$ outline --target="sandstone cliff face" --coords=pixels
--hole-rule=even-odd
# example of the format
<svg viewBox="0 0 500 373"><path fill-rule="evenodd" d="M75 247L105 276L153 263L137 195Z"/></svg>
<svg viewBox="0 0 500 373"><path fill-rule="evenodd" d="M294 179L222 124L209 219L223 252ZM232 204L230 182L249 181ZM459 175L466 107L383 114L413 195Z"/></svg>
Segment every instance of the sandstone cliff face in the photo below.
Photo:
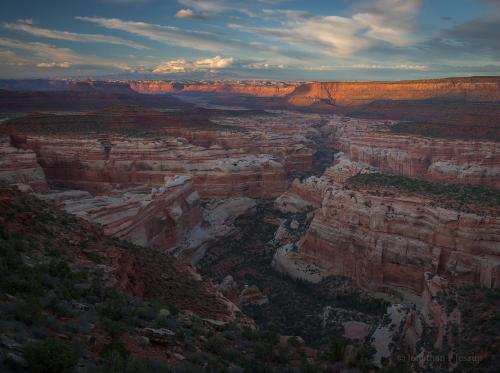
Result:
<svg viewBox="0 0 500 373"><path fill-rule="evenodd" d="M281 97L293 92L297 85L289 85L281 84L271 85L249 84L226 84L222 83L204 84L185 84L173 82L155 81L150 82L131 82L130 87L134 90L140 93L180 93L191 92L212 93L235 94L250 95L264 97Z"/></svg>
<svg viewBox="0 0 500 373"><path fill-rule="evenodd" d="M299 87L287 97L287 102L295 106L308 106L320 103L325 103L330 105L351 106L361 105L380 100L417 100L442 98L449 99L456 99L470 101L498 101L500 97L500 79L496 77L487 77L483 78L457 78L429 80L386 82L320 82L305 84Z"/></svg>
<svg viewBox="0 0 500 373"><path fill-rule="evenodd" d="M317 211L308 231L298 249L300 254L327 269L333 274L346 276L355 279L359 284L376 290L377 286L406 287L420 294L423 289L425 272L451 276L466 283L498 288L500 284L500 219L496 217L467 214L432 206L431 201L424 198L401 196L379 196L369 195L355 191L331 187L325 193L321 208Z"/></svg>
<svg viewBox="0 0 500 373"><path fill-rule="evenodd" d="M335 157L333 166L327 169L321 178L311 177L302 181L295 180L290 189L277 199L275 204L283 213L292 214L314 210L314 216L305 234L292 245L283 246L275 256L275 266L291 273L295 277L308 278L307 266L315 265L322 268L314 275L320 279L327 275L321 272L350 277L360 285L375 291L401 289L408 289L418 294L424 291L424 273L443 276L463 283L500 288L500 222L494 206L491 211L472 210L467 213L453 210L452 205L436 205L429 196L390 191L361 189L351 190L346 184L347 179L358 174L377 172L406 176L446 183L475 184L500 189L500 173L499 142L455 140L396 134L390 131L393 121L360 120L332 115L321 131L329 140L332 147L339 150ZM291 235L281 234L285 238Z"/></svg>
<svg viewBox="0 0 500 373"><path fill-rule="evenodd" d="M38 163L36 155L33 151L20 149L19 149L10 145L10 138L0 138L0 183L10 185L18 184L19 185L28 185L33 191L40 192L48 191L48 186L46 181L44 172Z"/></svg>
<svg viewBox="0 0 500 373"><path fill-rule="evenodd" d="M192 175L195 187L203 198L223 198L239 196L246 196L254 198L269 198L277 196L286 189L286 175L282 165L269 155L252 155L236 150L226 150L219 147L204 148L188 144L185 139L167 138L163 140L143 138L114 138L82 139L70 137L30 136L23 139L25 145L35 151L51 185L58 187L87 190L93 193L106 193L116 188L128 188L140 185L155 186L163 186L164 177L178 175Z"/></svg>
<svg viewBox="0 0 500 373"><path fill-rule="evenodd" d="M119 193L115 192L111 195L93 197L87 192L79 192L71 191L46 195L40 195L40 198L53 200L61 204L65 211L102 226L106 234L126 240L140 246L170 251L175 248L189 231L202 222L202 211L199 205L199 197L189 177L178 176L167 178L160 188L138 188Z"/></svg>
<svg viewBox="0 0 500 373"><path fill-rule="evenodd" d="M368 120L342 119L338 117L330 121L329 125L333 128L331 138L332 144L344 154L337 162L343 161L346 167L348 162L358 163L356 167L377 169L381 172L419 178L448 183L474 184L500 188L500 142L453 140L429 138L417 136L393 134L386 129L393 124L389 122L373 121Z"/></svg>

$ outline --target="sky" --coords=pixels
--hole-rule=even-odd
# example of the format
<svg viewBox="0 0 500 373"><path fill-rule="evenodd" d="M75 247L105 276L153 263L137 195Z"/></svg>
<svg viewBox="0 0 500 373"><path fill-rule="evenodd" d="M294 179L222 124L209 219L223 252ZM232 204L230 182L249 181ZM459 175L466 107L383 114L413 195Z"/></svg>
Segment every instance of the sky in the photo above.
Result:
<svg viewBox="0 0 500 373"><path fill-rule="evenodd" d="M500 75L500 0L102 0L2 0L0 7L0 78L64 77L134 79L264 79L287 80L388 80L480 75Z"/></svg>

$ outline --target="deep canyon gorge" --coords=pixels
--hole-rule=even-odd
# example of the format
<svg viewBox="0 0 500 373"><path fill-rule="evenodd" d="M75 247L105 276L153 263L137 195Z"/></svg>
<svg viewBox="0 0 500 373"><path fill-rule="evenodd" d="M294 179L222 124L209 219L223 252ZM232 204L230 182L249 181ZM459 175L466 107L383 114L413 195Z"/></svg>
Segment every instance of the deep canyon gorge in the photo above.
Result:
<svg viewBox="0 0 500 373"><path fill-rule="evenodd" d="M149 358L176 371L415 371L466 371L489 372L500 370L500 77L480 77L398 82L305 83L128 81L112 82L53 80L0 81L0 206L2 269L15 268L2 282L1 313L4 317L0 346L5 371L26 368L23 343L49 333L74 342L81 348L80 371L94 370L107 353L122 354L126 359ZM8 334L17 327L19 338Z"/></svg>

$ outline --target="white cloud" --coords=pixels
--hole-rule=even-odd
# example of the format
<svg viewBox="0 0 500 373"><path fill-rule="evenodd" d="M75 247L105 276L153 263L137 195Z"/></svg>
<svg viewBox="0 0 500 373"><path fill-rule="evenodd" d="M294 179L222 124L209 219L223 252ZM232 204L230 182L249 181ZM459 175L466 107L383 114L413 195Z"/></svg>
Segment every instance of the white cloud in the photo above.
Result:
<svg viewBox="0 0 500 373"><path fill-rule="evenodd" d="M52 67L47 65L54 64L54 68L58 64L60 68L69 64L114 68L126 71L131 71L130 67L122 62L90 55L81 55L68 48L61 48L48 44L37 42L24 42L8 38L0 38L0 46L12 49L20 50L28 53L32 56L24 58L24 62L27 62L31 65L35 65L44 64L40 67Z"/></svg>
<svg viewBox="0 0 500 373"><path fill-rule="evenodd" d="M249 45L229 39L221 39L215 34L209 32L181 29L176 27L160 25L134 21L126 21L114 18L86 17L77 17L75 18L84 21L91 22L110 29L120 30L144 37L159 42L170 45L176 45L201 50L211 51L231 48L241 48Z"/></svg>
<svg viewBox="0 0 500 373"><path fill-rule="evenodd" d="M369 29L365 35L378 40L382 40L397 46L405 46L410 44L415 41L411 34L414 29L415 23L415 19L419 12L421 4L421 0L376 0L376 1L365 3L360 6L360 12L353 15L353 19Z"/></svg>
<svg viewBox="0 0 500 373"><path fill-rule="evenodd" d="M176 18L196 19L205 19L206 17L205 15L198 13L197 13L192 10L188 8L186 9L180 9L175 15Z"/></svg>
<svg viewBox="0 0 500 373"><path fill-rule="evenodd" d="M165 61L160 64L153 69L153 73L163 74L178 73L183 73L187 71L188 71L188 67L189 63L184 59L179 59L177 60Z"/></svg>
<svg viewBox="0 0 500 373"><path fill-rule="evenodd" d="M34 20L29 18L25 18L27 19L18 19L17 22L27 24L32 25L34 24Z"/></svg>
<svg viewBox="0 0 500 373"><path fill-rule="evenodd" d="M430 69L427 65L417 64L376 64L358 63L360 64L340 65L327 66L309 67L302 67L303 69L311 71L332 71L355 70L401 70L426 71Z"/></svg>
<svg viewBox="0 0 500 373"><path fill-rule="evenodd" d="M96 34L83 34L64 31L52 30L31 26L33 25L25 20L21 21L20 20L16 23L3 23L2 27L6 29L28 33L35 36L62 40L82 42L87 42L106 43L118 45L124 45L132 48L141 49L147 49L148 47L138 43L112 36Z"/></svg>
<svg viewBox="0 0 500 373"><path fill-rule="evenodd" d="M233 0L229 1L219 0L177 0L179 4L198 11L203 17L207 17L215 15L220 13L232 11L241 13L246 15L249 17L255 17L258 15L256 13L248 9L247 5L249 4L248 2L238 1Z"/></svg>
<svg viewBox="0 0 500 373"><path fill-rule="evenodd" d="M255 70L270 69L283 69L287 67L283 64L275 64L267 62L254 62L252 63L246 64L242 66L243 68Z"/></svg>
<svg viewBox="0 0 500 373"><path fill-rule="evenodd" d="M233 64L234 60L232 57L228 58L225 58L220 56L216 56L214 57L195 61L194 66L199 69L221 69L230 67Z"/></svg>
<svg viewBox="0 0 500 373"><path fill-rule="evenodd" d="M285 42L305 50L322 49L329 55L344 57L351 55L382 43L387 43L394 46L406 46L416 41L412 36L415 25L415 21L420 8L421 0L375 0L358 4L350 16L316 16L306 12L284 9L264 10L263 13L268 20L273 20L275 24L281 24L281 27L252 27L231 24L227 26L241 31L257 34L267 38Z"/></svg>
<svg viewBox="0 0 500 373"><path fill-rule="evenodd" d="M30 59L26 58L27 57L20 56L13 51L9 50L0 50L0 65L17 66L21 66L26 65L30 63Z"/></svg>
<svg viewBox="0 0 500 373"><path fill-rule="evenodd" d="M163 74L182 73L194 71L224 69L230 67L234 63L234 59L231 57L227 58L219 56L214 56L216 57L210 58L202 59L194 61L189 61L185 59L180 59L167 61L163 62L154 68L152 72L159 74Z"/></svg>
<svg viewBox="0 0 500 373"><path fill-rule="evenodd" d="M36 58L44 60L57 61L74 61L78 59L78 55L70 49L66 48L59 48L48 44L36 42L30 42L26 43L14 39L4 38L0 38L0 46L15 49L26 51L32 53Z"/></svg>
<svg viewBox="0 0 500 373"><path fill-rule="evenodd" d="M36 66L39 68L62 68L66 69L71 67L72 65L71 63L67 62L61 62L57 63L55 62L51 62L49 63L38 63Z"/></svg>
<svg viewBox="0 0 500 373"><path fill-rule="evenodd" d="M225 11L229 9L229 7L221 2L205 0L178 0L178 3L182 5L202 11L207 12L213 13L217 13Z"/></svg>

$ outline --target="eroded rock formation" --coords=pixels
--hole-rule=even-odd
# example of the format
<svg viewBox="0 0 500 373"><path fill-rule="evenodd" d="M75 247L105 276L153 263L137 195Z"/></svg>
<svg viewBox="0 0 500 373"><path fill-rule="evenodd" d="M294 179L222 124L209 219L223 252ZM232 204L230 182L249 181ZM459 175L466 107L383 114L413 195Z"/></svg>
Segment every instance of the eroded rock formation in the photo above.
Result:
<svg viewBox="0 0 500 373"><path fill-rule="evenodd" d="M44 192L48 190L48 187L43 170L38 163L36 155L32 150L27 150L19 149L11 145L9 137L0 137L0 183L10 185L25 185L37 192Z"/></svg>
<svg viewBox="0 0 500 373"><path fill-rule="evenodd" d="M476 184L491 187L500 188L500 143L491 141L483 141L451 140L443 138L426 138L421 136L403 135L387 131L395 123L379 121L348 119L337 117L329 122L332 129L330 140L334 146L343 153L343 157L338 159L337 168L351 169L344 176L337 174L340 179L346 176L352 176L363 169L376 169L381 172L425 179L448 183Z"/></svg>
<svg viewBox="0 0 500 373"><path fill-rule="evenodd" d="M207 149L189 144L185 139L169 138L165 139L131 138L110 137L81 139L69 137L35 136L26 138L26 146L35 151L51 185L58 187L87 190L96 193L106 193L116 188L128 188L142 185L153 186L162 186L165 177L177 175L191 175L195 186L202 198L226 198L232 196L247 196L257 198L270 198L278 195L286 189L286 175L281 164L269 155L252 155L236 151L227 150L215 146Z"/></svg>
<svg viewBox="0 0 500 373"><path fill-rule="evenodd" d="M459 212L432 206L432 200L410 196L376 196L349 190L332 188L325 192L321 208L317 211L303 242L298 249L303 256L311 259L313 263L319 263L333 274L346 276L357 280L361 286L372 287L388 285L409 288L418 293L422 293L425 272L448 275L466 283L492 287L500 287L500 218Z"/></svg>
<svg viewBox="0 0 500 373"><path fill-rule="evenodd" d="M92 197L88 192L80 192L70 191L40 195L40 198L52 200L61 204L65 211L102 226L106 234L126 240L140 246L170 251L178 246L180 242L189 231L202 222L202 213L199 203L199 197L189 177L176 176L167 178L162 186L158 188L141 188L129 190L118 194Z"/></svg>
<svg viewBox="0 0 500 373"><path fill-rule="evenodd" d="M455 140L396 134L390 131L395 122L387 121L361 120L333 116L321 131L330 138L332 146L341 151L335 155L334 165L326 170L321 178L311 177L302 181L295 180L290 189L277 199L275 205L292 218L299 212L315 211L306 234L291 243L292 231L284 224L278 238L284 246L277 251L273 264L280 271L315 282L329 273L352 278L361 286L376 292L381 291L391 293L396 289L405 298L411 293L420 294L425 290L425 273L452 278L458 283L494 288L500 287L500 221L496 201L481 207L463 207L463 197L457 196L459 201L444 203L438 199L447 199L446 195L431 195L417 189L412 192L378 186L355 188L347 182L352 176L380 172L436 181L442 183L473 184L489 187L500 188L500 163L498 142L473 140ZM470 189L472 194L497 193ZM427 187L432 190L438 185Z"/></svg>

